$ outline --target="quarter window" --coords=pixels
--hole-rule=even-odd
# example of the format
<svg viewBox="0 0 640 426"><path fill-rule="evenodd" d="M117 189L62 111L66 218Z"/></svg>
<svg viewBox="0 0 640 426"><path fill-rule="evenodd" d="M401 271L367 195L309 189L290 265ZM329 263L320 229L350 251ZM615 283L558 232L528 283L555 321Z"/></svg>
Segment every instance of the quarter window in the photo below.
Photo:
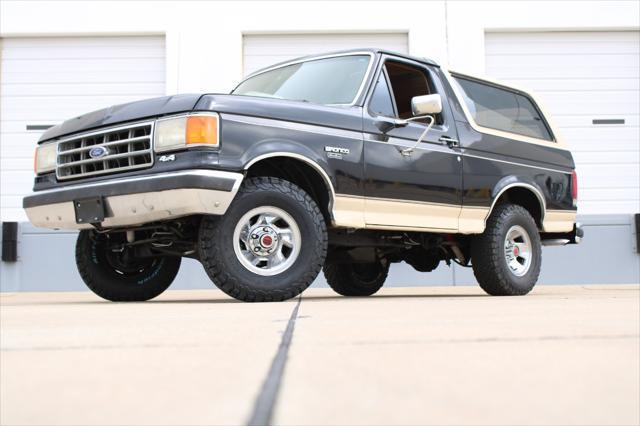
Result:
<svg viewBox="0 0 640 426"><path fill-rule="evenodd" d="M390 117L394 117L395 115L393 104L387 82L385 73L381 72L370 102L370 109L374 114Z"/></svg>
<svg viewBox="0 0 640 426"><path fill-rule="evenodd" d="M552 141L553 139L541 115L530 99L518 93L464 78L454 77L454 82L458 85L464 101L471 115L477 124L481 126L541 139Z"/></svg>

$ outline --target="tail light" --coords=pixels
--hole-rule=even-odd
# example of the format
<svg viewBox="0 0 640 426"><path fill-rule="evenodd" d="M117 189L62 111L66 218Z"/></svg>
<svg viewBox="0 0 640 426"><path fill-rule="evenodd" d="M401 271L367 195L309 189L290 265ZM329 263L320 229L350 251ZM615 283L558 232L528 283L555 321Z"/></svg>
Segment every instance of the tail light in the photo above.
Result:
<svg viewBox="0 0 640 426"><path fill-rule="evenodd" d="M572 172L571 181L571 193L573 201L573 205L575 206L577 205L578 195L578 185L577 174L575 170Z"/></svg>

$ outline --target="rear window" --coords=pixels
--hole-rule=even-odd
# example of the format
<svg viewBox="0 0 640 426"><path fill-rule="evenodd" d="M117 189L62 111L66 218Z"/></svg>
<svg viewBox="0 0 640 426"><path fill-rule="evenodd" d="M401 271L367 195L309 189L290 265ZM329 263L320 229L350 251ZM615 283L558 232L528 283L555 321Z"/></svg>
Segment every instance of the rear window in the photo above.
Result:
<svg viewBox="0 0 640 426"><path fill-rule="evenodd" d="M481 126L545 140L554 141L540 113L531 100L522 94L456 76L454 80L461 92L467 107L476 123Z"/></svg>

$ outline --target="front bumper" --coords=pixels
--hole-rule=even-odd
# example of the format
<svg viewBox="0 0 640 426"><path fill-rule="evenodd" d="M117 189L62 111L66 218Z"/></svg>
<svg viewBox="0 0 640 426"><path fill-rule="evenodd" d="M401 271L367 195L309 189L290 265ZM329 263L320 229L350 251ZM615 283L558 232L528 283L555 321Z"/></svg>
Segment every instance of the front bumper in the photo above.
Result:
<svg viewBox="0 0 640 426"><path fill-rule="evenodd" d="M243 179L243 174L216 170L192 170L186 171L162 173L103 181L97 183L72 185L59 188L37 192L23 199L23 206L30 221L34 226L53 229L80 229L91 228L91 224L77 224L73 201L94 197L103 197L105 210L105 219L99 225L106 228L136 225L194 214L224 214L234 198Z"/></svg>

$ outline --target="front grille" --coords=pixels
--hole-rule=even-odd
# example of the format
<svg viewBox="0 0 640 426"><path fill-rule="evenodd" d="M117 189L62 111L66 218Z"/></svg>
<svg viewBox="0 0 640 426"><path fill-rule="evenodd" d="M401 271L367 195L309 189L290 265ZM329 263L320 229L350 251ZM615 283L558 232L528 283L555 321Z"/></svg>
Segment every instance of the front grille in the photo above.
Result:
<svg viewBox="0 0 640 426"><path fill-rule="evenodd" d="M146 122L127 126L107 129L76 136L60 141L58 147L56 175L59 180L73 179L104 174L121 172L149 167L153 164L152 140L153 128L153 122Z"/></svg>

